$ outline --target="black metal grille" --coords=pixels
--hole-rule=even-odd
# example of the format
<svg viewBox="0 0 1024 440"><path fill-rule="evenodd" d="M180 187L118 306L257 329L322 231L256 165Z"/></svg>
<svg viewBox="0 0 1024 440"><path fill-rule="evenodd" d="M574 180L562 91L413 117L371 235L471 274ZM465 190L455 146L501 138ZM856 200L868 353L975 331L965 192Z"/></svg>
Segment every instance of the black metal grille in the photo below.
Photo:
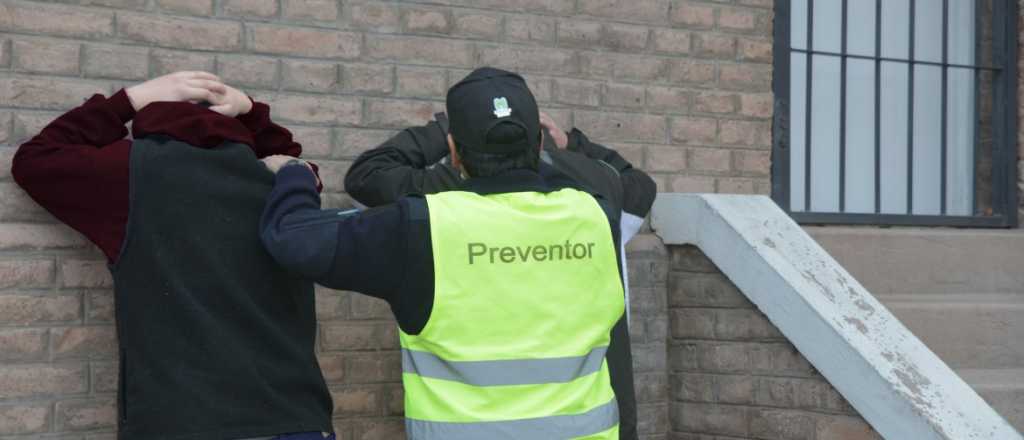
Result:
<svg viewBox="0 0 1024 440"><path fill-rule="evenodd" d="M988 18L976 26L978 34L991 28L990 38L976 37L975 63L949 62L950 0L909 0L907 58L884 56L882 30L884 0L841 0L840 52L821 50L815 46L815 0L806 0L806 48L796 48L791 40L791 0L777 0L775 8L774 74L775 112L773 135L772 195L776 202L802 223L876 224L993 227L1015 226L1017 221L1016 165L1017 157L1017 0L978 0L973 4L977 14ZM866 60L874 63L874 160L873 175L874 212L848 212L847 207L847 103L848 60ZM940 69L941 99L939 147L939 213L917 214L914 209L915 91L915 75L920 66L932 66ZM972 183L982 181L983 186L976 186L970 202L973 214L950 213L947 205L949 152L948 125L950 121L949 103L950 69L974 73L974 160ZM882 64L906 66L907 87L906 172L905 213L883 212L882 193L888 190L882 180ZM814 119L838 117L838 210L814 210L812 204L812 156L820 145L814 145L812 134ZM806 58L804 85L803 164L791 164L790 125L791 59L794 53ZM812 110L815 59L839 59L839 115L815 114ZM930 60L915 55L916 9L936 7L942 1L941 61ZM873 7L875 34L849 36L853 38L874 38L874 54L867 55L848 52L848 5ZM803 168L803 207L791 210L791 165ZM985 106L985 122L980 121L982 95L991 102Z"/></svg>

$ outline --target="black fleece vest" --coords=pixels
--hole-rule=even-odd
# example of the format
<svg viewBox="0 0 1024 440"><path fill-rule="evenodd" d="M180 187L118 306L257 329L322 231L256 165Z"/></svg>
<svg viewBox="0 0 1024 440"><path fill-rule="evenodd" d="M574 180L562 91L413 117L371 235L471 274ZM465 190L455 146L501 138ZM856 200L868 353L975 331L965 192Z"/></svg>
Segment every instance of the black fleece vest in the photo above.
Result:
<svg viewBox="0 0 1024 440"><path fill-rule="evenodd" d="M332 402L314 353L316 326L313 284L287 275L263 248L258 233L259 218L274 178L246 145L228 143L207 151L161 136L133 141L130 164L130 212L126 237L118 262L111 269L115 281L116 313L120 350L119 426L121 439L234 439L296 432L331 431Z"/></svg>

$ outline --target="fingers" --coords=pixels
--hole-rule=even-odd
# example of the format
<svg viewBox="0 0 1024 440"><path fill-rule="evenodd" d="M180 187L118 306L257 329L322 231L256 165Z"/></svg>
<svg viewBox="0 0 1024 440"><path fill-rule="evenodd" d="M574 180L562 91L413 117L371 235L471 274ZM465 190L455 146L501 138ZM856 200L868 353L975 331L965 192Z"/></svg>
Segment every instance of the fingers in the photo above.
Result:
<svg viewBox="0 0 1024 440"><path fill-rule="evenodd" d="M202 71L187 71L183 73L185 77L192 79L199 79L215 81L220 82L220 78L216 75L208 72Z"/></svg>
<svg viewBox="0 0 1024 440"><path fill-rule="evenodd" d="M203 88L218 94L225 94L227 91L227 86L217 80L201 79L190 79L185 82L186 85L193 88Z"/></svg>

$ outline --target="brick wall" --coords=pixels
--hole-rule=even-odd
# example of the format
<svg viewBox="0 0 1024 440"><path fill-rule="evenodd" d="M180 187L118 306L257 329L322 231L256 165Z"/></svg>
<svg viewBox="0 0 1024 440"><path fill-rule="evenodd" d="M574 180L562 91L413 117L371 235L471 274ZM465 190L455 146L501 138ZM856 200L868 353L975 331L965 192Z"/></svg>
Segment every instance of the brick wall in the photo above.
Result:
<svg viewBox="0 0 1024 440"><path fill-rule="evenodd" d="M668 283L669 335L670 414L672 438L676 440L743 439L786 440L870 440L881 439L846 401L781 334L775 326L694 246L671 247L671 259Z"/></svg>
<svg viewBox="0 0 1024 440"><path fill-rule="evenodd" d="M661 191L768 193L771 98L771 0L441 0L427 1L269 0L0 0L0 357L0 440L50 438L65 440L109 439L114 431L116 375L111 285L101 254L77 233L59 224L24 195L11 180L8 166L14 148L52 119L94 93L109 93L149 77L184 69L209 70L272 105L274 118L292 128L307 153L322 166L328 206L348 205L341 178L353 158L403 126L422 123L442 108L445 89L475 66L490 64L523 71L544 108L565 126L578 126L593 138L613 146L657 178ZM336 424L342 439L401 439L401 395L395 329L384 303L359 296L324 290L318 292L321 361L336 402ZM669 429L667 350L667 251L653 235L641 235L630 245L634 350L644 438L665 439Z"/></svg>

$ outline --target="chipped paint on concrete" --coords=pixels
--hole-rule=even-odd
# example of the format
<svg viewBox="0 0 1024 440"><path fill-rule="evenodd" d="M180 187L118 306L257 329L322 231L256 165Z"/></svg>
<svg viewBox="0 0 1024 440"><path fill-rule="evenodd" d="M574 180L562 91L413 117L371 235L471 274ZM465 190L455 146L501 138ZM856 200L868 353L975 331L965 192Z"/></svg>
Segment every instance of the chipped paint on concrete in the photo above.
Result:
<svg viewBox="0 0 1024 440"><path fill-rule="evenodd" d="M946 440L977 439L1024 440L1021 436L972 389L916 337L807 234L767 197L736 195L660 194L653 210L652 226L667 244L692 244L699 247L739 289L754 303L881 435L888 439L940 439Z"/></svg>

